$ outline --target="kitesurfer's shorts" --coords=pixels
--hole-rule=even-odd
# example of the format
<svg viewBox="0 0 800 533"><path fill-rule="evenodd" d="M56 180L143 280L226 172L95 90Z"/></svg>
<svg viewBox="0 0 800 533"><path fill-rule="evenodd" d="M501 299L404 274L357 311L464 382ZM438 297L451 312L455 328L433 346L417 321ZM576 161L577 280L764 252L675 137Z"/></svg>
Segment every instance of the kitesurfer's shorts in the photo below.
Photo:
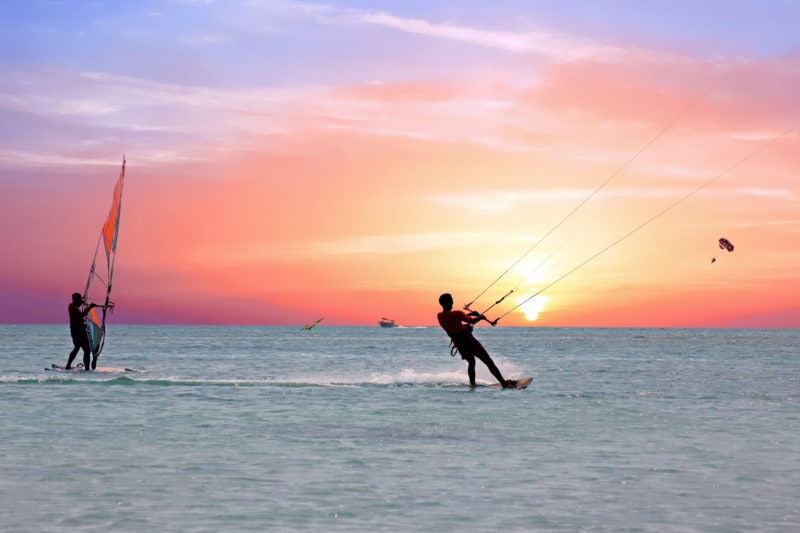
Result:
<svg viewBox="0 0 800 533"><path fill-rule="evenodd" d="M453 343L457 349L462 359L467 360L471 357L474 357L479 350L481 344L469 333L459 335L452 336Z"/></svg>

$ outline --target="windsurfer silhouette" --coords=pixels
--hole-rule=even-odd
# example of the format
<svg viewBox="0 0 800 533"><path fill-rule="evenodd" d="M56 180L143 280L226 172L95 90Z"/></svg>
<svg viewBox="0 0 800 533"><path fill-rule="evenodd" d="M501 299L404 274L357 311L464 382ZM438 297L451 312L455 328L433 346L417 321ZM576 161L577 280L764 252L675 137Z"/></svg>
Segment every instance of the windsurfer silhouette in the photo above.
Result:
<svg viewBox="0 0 800 533"><path fill-rule="evenodd" d="M69 355L66 368L70 369L73 361L76 356L79 349L83 349L83 360L84 370L88 371L92 368L90 365L90 350L89 341L84 320L85 316L90 312L92 308L97 307L94 303L88 305L85 310L81 310L81 306L84 302L81 293L72 293L72 303L68 305L68 310L70 322L70 331L74 347Z"/></svg>
<svg viewBox="0 0 800 533"><path fill-rule="evenodd" d="M472 387L476 387L475 374L475 361L476 357L484 363L492 374L504 388L513 388L518 383L514 380L505 380L501 373L482 344L472 335L473 325L481 320L486 320L486 317L476 312L465 313L461 310L453 310L453 299L451 294L445 293L438 298L443 310L437 316L439 323L451 339L452 343L460 354L462 359L467 361L469 382Z"/></svg>

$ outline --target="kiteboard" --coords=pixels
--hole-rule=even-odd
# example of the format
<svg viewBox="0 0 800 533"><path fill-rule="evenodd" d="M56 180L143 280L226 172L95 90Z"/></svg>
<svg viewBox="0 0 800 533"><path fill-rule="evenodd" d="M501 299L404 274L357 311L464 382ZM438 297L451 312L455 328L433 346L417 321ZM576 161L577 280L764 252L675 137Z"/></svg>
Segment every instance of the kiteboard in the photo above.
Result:
<svg viewBox="0 0 800 533"><path fill-rule="evenodd" d="M516 380L516 386L512 387L507 387L507 389L518 390L527 388L534 378L530 377L525 377ZM502 388L498 382L489 386L497 388Z"/></svg>
<svg viewBox="0 0 800 533"><path fill-rule="evenodd" d="M138 372L138 370L122 367L113 367L99 366L92 370L92 372L103 373L115 373ZM79 364L70 368L68 368L54 364L52 364L51 367L43 369L46 371L69 372L83 372L84 368L82 364Z"/></svg>

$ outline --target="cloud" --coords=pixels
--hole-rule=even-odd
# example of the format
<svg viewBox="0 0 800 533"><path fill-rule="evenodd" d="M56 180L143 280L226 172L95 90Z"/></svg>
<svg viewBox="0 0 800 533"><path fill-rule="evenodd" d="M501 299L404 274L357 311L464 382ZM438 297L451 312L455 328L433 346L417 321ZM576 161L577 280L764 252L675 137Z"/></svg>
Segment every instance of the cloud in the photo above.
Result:
<svg viewBox="0 0 800 533"><path fill-rule="evenodd" d="M8 88L0 93L0 108L58 123L71 130L73 144L76 135L93 136L92 129L121 137L138 136L140 152L157 151L164 162L163 146L170 145L173 152L185 154L178 161L189 159L204 160L218 156L226 147L240 151L253 150L279 152L290 143L293 135L307 135L316 132L348 132L359 135L449 143L468 143L500 151L535 151L543 148L528 138L504 134L503 129L543 131L548 125L558 127L557 121L534 109L521 113L520 104L511 93L500 97L453 86L452 82L421 82L413 84L374 86L366 93L362 85L342 88L330 86L304 86L288 88L256 87L237 88L196 86L155 81L97 71L79 72L57 69L8 72ZM265 137L271 137L273 142L265 143Z"/></svg>
<svg viewBox="0 0 800 533"><path fill-rule="evenodd" d="M449 233L435 233L396 235L369 236L353 237L341 240L322 243L311 244L309 251L314 255L396 254L426 251L479 244L483 242L496 240L495 234L475 232Z"/></svg>
<svg viewBox="0 0 800 533"><path fill-rule="evenodd" d="M278 243L274 242L256 243L228 246L222 254L219 249L207 250L201 249L194 251L194 260L205 265L220 264L237 264L260 263L278 261L295 261L361 255L396 255L492 243L497 243L497 234L485 232L434 232L430 233L392 235L356 236L333 240L296 243Z"/></svg>
<svg viewBox="0 0 800 533"><path fill-rule="evenodd" d="M183 37L182 41L187 44L194 45L202 45L223 43L227 43L233 40L230 35L217 33L215 34L208 33L210 34L199 34Z"/></svg>
<svg viewBox="0 0 800 533"><path fill-rule="evenodd" d="M621 47L583 42L555 32L545 31L512 32L506 31L495 31L452 23L436 23L420 18L407 18L380 11L355 9L341 10L313 4L299 4L298 9L322 23L330 24L353 25L361 24L379 26L413 34L462 42L487 48L502 50L514 53L534 54L555 62L571 62L591 60L605 62L674 62L680 59L672 55L656 51L630 47Z"/></svg>
<svg viewBox="0 0 800 533"><path fill-rule="evenodd" d="M66 165L95 166L108 166L109 162L107 158L82 156L65 156L58 154L51 154L22 150L0 149L0 166L37 167L62 167Z"/></svg>
<svg viewBox="0 0 800 533"><path fill-rule="evenodd" d="M541 188L536 189L485 191L444 195L433 195L427 197L428 201L450 207L475 211L505 211L520 205L537 202L547 203L561 201L570 201L579 202L587 198L594 193L594 189ZM628 188L604 189L596 193L597 197L612 198L653 199L680 198L686 194L686 189L668 188ZM723 193L709 193L713 194L725 194Z"/></svg>
<svg viewBox="0 0 800 533"><path fill-rule="evenodd" d="M506 51L538 55L555 64L534 79L527 70L508 70L480 64L443 80L405 80L399 83L330 81L292 86L209 86L166 82L96 70L75 72L62 67L7 71L0 87L0 107L13 113L57 122L69 135L56 140L68 146L97 139L134 140L143 161L205 161L237 152L293 153L304 140L331 134L403 139L429 143L465 143L495 152L540 153L584 163L623 161L650 136L649 129L665 125L698 94L694 78L707 63L680 58L680 66L636 62L652 54L674 64L675 58L659 52L586 43L555 32L542 31L526 32L492 31L470 25L402 17L378 10L340 9L314 4L289 4L292 11L326 24L368 25ZM713 135L755 142L768 135L769 125L737 100L701 106L713 110L695 130L709 129ZM765 85L794 86L791 64L774 66L758 78ZM56 152L42 138L17 154L17 159L30 166L38 159L21 153ZM687 165L663 167L661 174L701 180L704 173ZM214 42L225 38L224 34L198 33ZM265 7L286 14L287 4L271 4ZM730 117L742 117L738 128L729 128ZM361 72L356 63L344 69Z"/></svg>
<svg viewBox="0 0 800 533"><path fill-rule="evenodd" d="M738 188L735 192L740 195L751 196L761 198L765 198L778 199L790 201L795 201L797 198L793 191L783 188Z"/></svg>

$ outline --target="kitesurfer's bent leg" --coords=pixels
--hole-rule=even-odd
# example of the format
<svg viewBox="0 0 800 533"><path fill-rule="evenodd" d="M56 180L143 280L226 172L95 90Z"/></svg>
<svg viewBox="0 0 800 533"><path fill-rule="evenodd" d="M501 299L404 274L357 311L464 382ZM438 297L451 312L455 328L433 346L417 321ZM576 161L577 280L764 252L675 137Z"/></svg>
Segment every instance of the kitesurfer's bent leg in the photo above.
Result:
<svg viewBox="0 0 800 533"><path fill-rule="evenodd" d="M475 356L485 364L491 373L503 387L508 386L506 381L486 350L479 341L475 340L474 352Z"/></svg>

